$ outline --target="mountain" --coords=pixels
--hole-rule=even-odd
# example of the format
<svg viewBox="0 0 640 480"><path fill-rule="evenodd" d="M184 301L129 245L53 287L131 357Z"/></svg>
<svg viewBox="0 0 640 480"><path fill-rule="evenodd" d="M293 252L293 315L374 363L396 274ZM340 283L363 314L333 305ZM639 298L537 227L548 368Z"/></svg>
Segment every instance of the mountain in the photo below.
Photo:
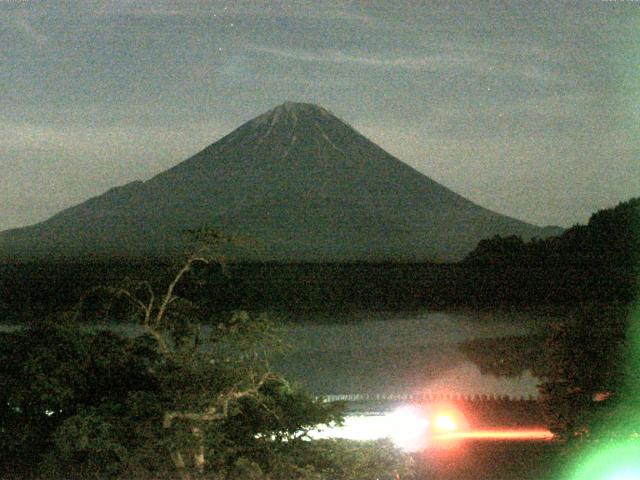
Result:
<svg viewBox="0 0 640 480"><path fill-rule="evenodd" d="M309 104L287 102L255 118L190 158L144 182L139 181L115 188L33 226L0 232L0 256L7 258L22 257L132 256L169 254L183 247L184 229L206 226L237 234L253 241L255 246L241 254L246 259L294 261L447 261L460 259L474 248L479 240L496 235L519 235L526 239L559 233L558 229L537 227L478 206L399 161L323 108Z"/></svg>

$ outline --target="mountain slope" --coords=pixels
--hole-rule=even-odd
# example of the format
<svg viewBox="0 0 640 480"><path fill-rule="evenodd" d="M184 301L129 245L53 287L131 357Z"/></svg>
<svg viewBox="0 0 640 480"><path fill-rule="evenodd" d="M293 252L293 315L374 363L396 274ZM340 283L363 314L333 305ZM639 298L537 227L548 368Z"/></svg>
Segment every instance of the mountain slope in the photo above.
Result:
<svg viewBox="0 0 640 480"><path fill-rule="evenodd" d="M270 260L303 261L457 260L472 250L480 239L498 234L545 237L558 231L542 229L480 207L416 171L389 154L321 107L288 102L252 120L187 160L145 182L134 182L72 207L37 225L0 233L0 250L6 256L15 254L76 256L81 255L141 255L170 253L180 248L183 229L207 226L238 234L255 242L255 249L243 252L243 257Z"/></svg>

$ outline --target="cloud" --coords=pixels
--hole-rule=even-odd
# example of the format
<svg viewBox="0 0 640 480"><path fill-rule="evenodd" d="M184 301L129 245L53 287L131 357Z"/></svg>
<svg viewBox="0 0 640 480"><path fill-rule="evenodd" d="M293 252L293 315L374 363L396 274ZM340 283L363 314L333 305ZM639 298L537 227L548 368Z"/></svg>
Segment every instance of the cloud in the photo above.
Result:
<svg viewBox="0 0 640 480"><path fill-rule="evenodd" d="M391 57L375 56L364 54L360 55L345 53L339 50L332 49L321 52L314 52L296 49L289 50L278 48L248 44L247 48L255 52L283 58L315 63L349 64L385 68L398 68L412 70L436 69L446 66L462 65L462 60L447 56L440 55L422 56L403 56Z"/></svg>
<svg viewBox="0 0 640 480"><path fill-rule="evenodd" d="M244 46L250 51L283 59L309 63L368 67L378 69L395 69L410 72L427 72L442 76L451 73L467 73L472 75L495 78L502 82L506 79L524 80L547 85L573 81L570 71L559 74L543 62L533 58L508 59L501 57L494 52L488 52L481 49L476 50L453 48L449 49L443 48L437 53L419 54L404 52L391 52L374 55L367 52L358 53L332 49L314 51L294 48L290 49L258 45L249 43Z"/></svg>
<svg viewBox="0 0 640 480"><path fill-rule="evenodd" d="M2 22L6 28L19 34L24 38L38 46L43 46L47 44L49 40L49 38L32 26L29 20L27 10L18 10L10 14L3 15Z"/></svg>
<svg viewBox="0 0 640 480"><path fill-rule="evenodd" d="M197 1L186 2L182 1L156 1L147 3L133 2L126 0L117 0L103 3L95 11L95 15L102 16L124 15L138 17L184 17L188 18L203 17L256 17L275 18L273 17L324 20L340 20L371 25L378 22L376 18L360 10L351 9L344 5L333 5L326 2L321 3L314 0L301 0L293 4L277 0L262 3L253 1L218 2L214 1L207 2Z"/></svg>
<svg viewBox="0 0 640 480"><path fill-rule="evenodd" d="M2 121L0 125L0 151L16 150L21 151L72 151L84 154L89 153L101 155L105 157L113 156L113 151L119 149L121 153L138 153L149 146L162 142L172 146L173 150L179 151L183 149L187 151L199 147L193 139L200 139L201 145L227 133L230 127L225 124L217 122L208 122L193 124L182 124L171 127L143 126L132 124L96 127L70 124L60 125L42 125L23 123L6 122Z"/></svg>

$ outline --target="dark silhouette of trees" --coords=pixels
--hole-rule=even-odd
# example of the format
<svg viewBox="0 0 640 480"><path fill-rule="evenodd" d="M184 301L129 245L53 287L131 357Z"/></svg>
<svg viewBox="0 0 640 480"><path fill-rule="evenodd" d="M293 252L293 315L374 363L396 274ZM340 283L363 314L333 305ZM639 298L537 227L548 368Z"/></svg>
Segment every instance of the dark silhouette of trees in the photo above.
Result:
<svg viewBox="0 0 640 480"><path fill-rule="evenodd" d="M0 462L2 469L0 476L22 478L35 473L45 463L61 459L82 469L82 465L98 469L117 460L126 450L137 447L139 440L136 435L131 435L130 408L142 408L141 402L160 393L158 379L150 372L150 366L157 362L158 356L153 344L146 337L126 338L107 330L89 332L68 321L51 319L41 322L34 322L29 328L2 334L0 345ZM153 417L153 409L138 412L141 422ZM73 435L75 443L67 444L60 439L65 435ZM75 445L75 450L71 453L70 445ZM63 456L57 458L54 452Z"/></svg>
<svg viewBox="0 0 640 480"><path fill-rule="evenodd" d="M638 291L638 280L640 276L640 199L632 199L613 208L599 211L592 215L588 225L576 225L559 236L543 240L535 239L525 243L520 237L496 237L482 241L463 261L462 266L468 274L468 281L464 287L473 303L488 305L521 305L552 304L569 306L587 302L628 302L634 299Z"/></svg>
<svg viewBox="0 0 640 480"><path fill-rule="evenodd" d="M587 225L576 225L557 237L525 241L516 236L485 239L461 262L456 264L364 263L228 263L228 275L221 275L218 264L194 266L199 278L190 276L179 285L181 296L192 300L211 313L238 310L327 311L335 312L362 309L394 310L417 308L432 308L530 306L574 307L585 302L629 302L637 295L640 272L640 199L632 199L613 208L602 210L594 214ZM22 321L31 317L66 309L91 285L113 283L126 276L147 279L157 288L170 282L174 273L166 260L147 258L134 260L126 259L88 263L35 263L16 265L0 265L0 291L6 292L0 299L0 316L6 321ZM206 281L207 289L198 288L198 281Z"/></svg>
<svg viewBox="0 0 640 480"><path fill-rule="evenodd" d="M548 423L553 432L564 440L586 440L593 434L594 428L614 412L614 406L624 399L624 385L630 373L630 364L625 355L629 353L627 332L629 328L630 308L620 305L599 305L586 306L564 323L555 325L547 339L545 348L546 368L541 374L542 382L539 389L545 403Z"/></svg>

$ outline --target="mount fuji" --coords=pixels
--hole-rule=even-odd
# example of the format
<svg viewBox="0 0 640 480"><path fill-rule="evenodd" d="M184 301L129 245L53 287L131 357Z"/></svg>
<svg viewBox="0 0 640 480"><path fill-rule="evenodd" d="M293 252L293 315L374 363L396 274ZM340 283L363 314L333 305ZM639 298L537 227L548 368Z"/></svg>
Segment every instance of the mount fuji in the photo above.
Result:
<svg viewBox="0 0 640 480"><path fill-rule="evenodd" d="M184 248L184 230L205 227L214 228L252 240L256 247L238 255L246 260L333 262L368 261L456 261L473 249L479 240L497 235L519 235L526 239L557 234L562 230L556 227L541 228L481 207L417 171L386 152L325 109L311 104L287 102L253 119L190 158L144 182L138 181L117 187L57 214L40 224L0 232L0 258L140 257L171 254Z"/></svg>

